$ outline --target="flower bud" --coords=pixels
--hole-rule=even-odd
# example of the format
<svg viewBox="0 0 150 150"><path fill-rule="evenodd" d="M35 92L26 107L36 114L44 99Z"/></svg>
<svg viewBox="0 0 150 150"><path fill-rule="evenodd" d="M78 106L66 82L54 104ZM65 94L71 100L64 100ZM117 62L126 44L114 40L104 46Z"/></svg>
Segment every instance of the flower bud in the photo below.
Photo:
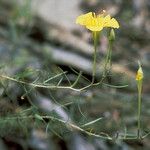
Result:
<svg viewBox="0 0 150 150"><path fill-rule="evenodd" d="M115 39L115 34L114 29L111 29L109 36L109 40L112 41L116 40Z"/></svg>
<svg viewBox="0 0 150 150"><path fill-rule="evenodd" d="M140 65L136 75L136 79L137 81L141 81L144 77L143 73L142 68Z"/></svg>

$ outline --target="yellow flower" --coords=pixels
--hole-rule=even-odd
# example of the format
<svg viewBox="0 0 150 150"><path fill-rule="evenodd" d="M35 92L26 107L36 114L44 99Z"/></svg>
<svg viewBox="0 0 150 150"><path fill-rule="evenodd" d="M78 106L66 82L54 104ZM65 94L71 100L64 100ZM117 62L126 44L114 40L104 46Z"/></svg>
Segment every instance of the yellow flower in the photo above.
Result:
<svg viewBox="0 0 150 150"><path fill-rule="evenodd" d="M96 14L91 12L90 12L88 13L87 13L83 15L78 16L76 20L76 23L84 26L88 29L92 31L100 31L105 27L119 28L119 24L116 19L110 17L110 15L105 16L104 13L96 16Z"/></svg>
<svg viewBox="0 0 150 150"><path fill-rule="evenodd" d="M138 70L136 75L136 79L137 81L141 81L144 77L141 65Z"/></svg>

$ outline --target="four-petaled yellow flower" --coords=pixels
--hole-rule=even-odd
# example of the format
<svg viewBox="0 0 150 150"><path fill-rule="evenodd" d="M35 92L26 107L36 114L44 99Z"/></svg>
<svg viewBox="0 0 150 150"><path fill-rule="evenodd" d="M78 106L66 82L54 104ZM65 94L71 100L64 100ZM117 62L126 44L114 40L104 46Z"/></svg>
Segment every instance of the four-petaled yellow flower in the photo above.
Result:
<svg viewBox="0 0 150 150"><path fill-rule="evenodd" d="M119 24L115 18L111 18L110 15L105 16L104 13L99 15L94 14L96 13L90 12L88 13L87 13L83 15L78 16L76 20L76 23L84 26L88 29L92 31L101 31L104 27L119 28Z"/></svg>
<svg viewBox="0 0 150 150"><path fill-rule="evenodd" d="M142 67L139 67L139 68L136 75L136 79L137 81L141 81L144 77L142 69Z"/></svg>

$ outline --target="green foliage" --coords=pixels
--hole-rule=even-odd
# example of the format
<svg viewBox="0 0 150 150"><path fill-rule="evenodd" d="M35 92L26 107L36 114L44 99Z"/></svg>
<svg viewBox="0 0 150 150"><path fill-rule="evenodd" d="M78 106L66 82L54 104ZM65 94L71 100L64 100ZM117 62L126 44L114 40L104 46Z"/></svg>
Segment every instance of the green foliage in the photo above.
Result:
<svg viewBox="0 0 150 150"><path fill-rule="evenodd" d="M109 44L108 51L104 59L104 63L102 73L96 76L96 61L94 59L93 70L93 76L91 77L86 76L83 71L78 71L72 67L68 67L68 71L64 70L47 60L39 63L39 58L33 57L29 51L31 50L35 43L31 47L28 45L23 45L24 41L20 38L28 35L21 26L22 20L26 28L30 31L30 25L26 26L28 23L32 22L32 16L30 12L30 0L20 7L17 5L13 5L12 12L9 19L9 24L7 34L8 39L11 39L8 46L13 48L8 52L12 54L13 59L8 59L6 63L0 66L0 116L1 114L0 123L0 137L22 137L25 139L29 137L32 129L42 130L47 136L63 139L70 137L72 133L80 133L90 138L90 137L114 141L120 140L121 141L130 139L131 140L136 140L139 138L146 138L149 134L149 104L148 102L149 98L144 95L142 103L143 105L141 120L142 124L141 129L141 137L137 136L136 126L137 122L137 113L135 108L137 108L137 102L135 101L137 98L136 85L134 81L130 82L124 73L118 74L113 73L111 60L112 54L112 48L113 44L111 39ZM39 44L35 45L42 51L44 51L44 46ZM45 96L49 100L45 105ZM36 103L40 99L42 100L38 103ZM11 50L15 50L14 54ZM94 58L96 59L96 52ZM135 60L133 63L135 66ZM39 95L43 95L40 98Z"/></svg>

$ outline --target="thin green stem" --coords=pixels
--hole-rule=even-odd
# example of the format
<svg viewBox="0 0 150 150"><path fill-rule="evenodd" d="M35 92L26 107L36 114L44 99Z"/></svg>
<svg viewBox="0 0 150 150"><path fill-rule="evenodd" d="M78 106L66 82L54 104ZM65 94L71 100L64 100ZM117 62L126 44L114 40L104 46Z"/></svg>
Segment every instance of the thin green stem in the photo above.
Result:
<svg viewBox="0 0 150 150"><path fill-rule="evenodd" d="M54 89L67 89L72 90L78 92L80 92L92 86L93 85L98 85L102 83L103 82L99 82L95 84L90 84L84 87L80 88L74 88L71 86L66 86L54 85L50 84L44 85L41 83L36 83L38 84L34 83L30 83L20 80L14 78L4 75L0 75L0 81L3 77L3 79L12 81L18 83L24 84L25 85L32 86L34 88L39 88Z"/></svg>
<svg viewBox="0 0 150 150"><path fill-rule="evenodd" d="M59 118L58 118L51 116L41 116L37 114L33 115L20 117L18 115L17 117L13 117L2 119L0 119L0 123L5 121L17 119L35 119L35 118L40 120L43 121L45 120L43 119L50 119L54 121L58 121L58 122L62 123L68 127L70 127L67 129L72 129L78 131L79 131L86 134L90 136L93 136L99 138L108 140L112 140L112 137L108 136L110 135L105 134L105 136L103 135L92 133L86 130L85 130L81 127L75 124L70 121L66 121Z"/></svg>
<svg viewBox="0 0 150 150"><path fill-rule="evenodd" d="M71 87L74 87L78 82L82 74L82 71L79 72L81 73L79 73L77 78L74 83L73 83Z"/></svg>
<svg viewBox="0 0 150 150"><path fill-rule="evenodd" d="M93 68L92 79L92 83L90 84L93 84L95 79L96 69L96 56L97 48L98 36L99 32L94 31L93 34L94 47L93 60Z"/></svg>
<svg viewBox="0 0 150 150"><path fill-rule="evenodd" d="M138 138L140 138L141 134L140 132L141 128L141 100L142 86L142 80L138 81L137 85L138 83L138 121L137 134Z"/></svg>
<svg viewBox="0 0 150 150"><path fill-rule="evenodd" d="M109 40L109 43L107 52L104 64L104 71L103 76L106 76L107 73L111 67L111 59L112 51L113 41L111 40Z"/></svg>

